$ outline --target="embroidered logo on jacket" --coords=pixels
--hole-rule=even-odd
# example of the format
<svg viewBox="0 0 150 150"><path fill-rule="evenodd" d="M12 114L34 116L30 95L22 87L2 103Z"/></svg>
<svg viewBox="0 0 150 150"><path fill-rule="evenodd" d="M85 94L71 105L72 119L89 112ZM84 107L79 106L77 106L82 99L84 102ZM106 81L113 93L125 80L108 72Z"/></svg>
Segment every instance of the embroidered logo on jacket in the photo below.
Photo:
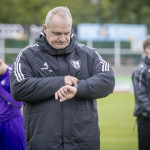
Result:
<svg viewBox="0 0 150 150"><path fill-rule="evenodd" d="M77 69L77 70L80 69L81 64L81 60L70 60L71 63L73 67Z"/></svg>
<svg viewBox="0 0 150 150"><path fill-rule="evenodd" d="M49 67L47 63L46 62L42 65L44 65L43 69L42 67L41 70L45 70L49 69ZM49 71L52 72L51 68Z"/></svg>

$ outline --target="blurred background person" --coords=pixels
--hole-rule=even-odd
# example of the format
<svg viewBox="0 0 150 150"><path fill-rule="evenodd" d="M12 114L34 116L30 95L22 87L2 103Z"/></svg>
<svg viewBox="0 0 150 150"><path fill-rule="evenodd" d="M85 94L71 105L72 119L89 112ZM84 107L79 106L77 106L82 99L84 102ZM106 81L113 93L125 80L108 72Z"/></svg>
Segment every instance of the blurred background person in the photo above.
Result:
<svg viewBox="0 0 150 150"><path fill-rule="evenodd" d="M150 37L148 37L143 43L143 45L144 51L146 55L145 58L144 57L136 68L133 74L132 78L134 87L135 97L135 108L134 115L137 116L138 134L139 146L139 150L150 150Z"/></svg>
<svg viewBox="0 0 150 150"><path fill-rule="evenodd" d="M0 56L0 150L25 150L26 148L25 136L24 125L23 117L21 113L22 103L23 102L18 102L13 99L10 92L10 73L12 69L12 67L4 62Z"/></svg>

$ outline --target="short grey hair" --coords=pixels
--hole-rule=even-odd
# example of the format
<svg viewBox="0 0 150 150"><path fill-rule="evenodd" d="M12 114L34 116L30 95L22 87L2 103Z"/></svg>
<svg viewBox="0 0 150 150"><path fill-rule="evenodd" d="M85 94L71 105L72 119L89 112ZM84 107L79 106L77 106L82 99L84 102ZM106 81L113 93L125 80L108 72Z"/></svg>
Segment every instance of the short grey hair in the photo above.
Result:
<svg viewBox="0 0 150 150"><path fill-rule="evenodd" d="M58 7L56 7L49 11L46 17L45 24L48 28L50 25L51 19L52 21L53 16L58 15L63 19L66 19L68 15L70 18L72 23L72 17L70 11L68 7L60 6Z"/></svg>

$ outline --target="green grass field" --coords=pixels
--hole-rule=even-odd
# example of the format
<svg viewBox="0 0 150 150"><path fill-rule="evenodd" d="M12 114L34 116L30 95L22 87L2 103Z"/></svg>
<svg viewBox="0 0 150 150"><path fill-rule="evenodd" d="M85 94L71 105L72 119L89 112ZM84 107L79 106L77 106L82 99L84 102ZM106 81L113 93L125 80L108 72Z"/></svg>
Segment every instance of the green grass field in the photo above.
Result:
<svg viewBox="0 0 150 150"><path fill-rule="evenodd" d="M99 118L99 122L101 133L101 137L100 135L101 141L101 150L138 150L137 127L136 121L136 117L133 116L134 106L134 97L133 93L114 93L105 98L100 99L99 98L97 102L98 108Z"/></svg>

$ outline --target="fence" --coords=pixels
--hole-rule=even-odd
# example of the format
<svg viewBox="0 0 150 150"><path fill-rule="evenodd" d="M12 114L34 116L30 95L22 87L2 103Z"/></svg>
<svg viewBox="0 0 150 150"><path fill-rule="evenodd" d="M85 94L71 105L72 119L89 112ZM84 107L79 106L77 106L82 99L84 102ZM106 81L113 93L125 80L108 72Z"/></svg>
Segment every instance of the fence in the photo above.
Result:
<svg viewBox="0 0 150 150"><path fill-rule="evenodd" d="M103 58L104 59L110 63L110 64L116 68L121 66L133 66L137 65L139 61L143 55L142 51L139 51L133 50L130 42L116 42L118 43L112 42L94 42L90 43L85 41L86 42L81 42L86 45L91 46L97 49L98 53L100 53ZM3 43L1 39L0 45L1 45L0 49L0 53L3 57L4 56L6 63L12 64L13 62L20 50L27 46L29 43L29 41L27 40L18 41L13 39L6 39ZM2 48L3 47L5 48Z"/></svg>

